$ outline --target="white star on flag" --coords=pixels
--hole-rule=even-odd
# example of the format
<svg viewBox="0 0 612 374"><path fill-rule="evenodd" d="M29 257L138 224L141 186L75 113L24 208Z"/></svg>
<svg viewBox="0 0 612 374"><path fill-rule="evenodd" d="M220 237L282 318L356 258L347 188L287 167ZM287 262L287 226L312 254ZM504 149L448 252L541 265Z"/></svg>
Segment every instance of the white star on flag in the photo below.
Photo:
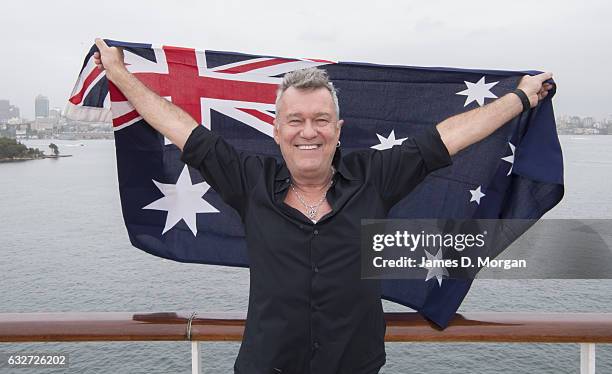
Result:
<svg viewBox="0 0 612 374"><path fill-rule="evenodd" d="M379 150L389 149L396 145L401 145L407 138L396 139L395 136L394 131L393 129L387 138L377 133L378 134L376 134L380 142L380 144L375 145L371 147L371 148Z"/></svg>
<svg viewBox="0 0 612 374"><path fill-rule="evenodd" d="M487 195L483 193L482 193L480 184L476 189L472 190L470 190L471 196L470 202L476 201L475 202L479 205L480 203L480 199L485 196Z"/></svg>
<svg viewBox="0 0 612 374"><path fill-rule="evenodd" d="M512 153L510 156L508 156L501 158L503 160L510 163L511 165L510 169L507 174L508 177L511 174L513 167L515 152L515 146L510 142L508 142L510 148Z"/></svg>
<svg viewBox="0 0 612 374"><path fill-rule="evenodd" d="M167 211L166 223L162 235L172 228L182 219L187 225L193 234L197 236L196 213L218 213L219 211L201 197L211 188L205 181L197 184L192 184L191 179L187 165L185 165L180 175L176 184L165 184L152 180L157 187L165 196L142 208L154 210Z"/></svg>
<svg viewBox="0 0 612 374"><path fill-rule="evenodd" d="M449 277L449 274L445 267L435 266L430 267L428 266L423 266L428 269L428 271L425 280L426 282L432 278L436 278L440 287L441 287L444 276ZM424 251L429 261L443 261L442 250L440 247L438 251L435 256L431 254L426 250Z"/></svg>
<svg viewBox="0 0 612 374"><path fill-rule="evenodd" d="M489 90L500 81L489 83L485 83L485 77L483 76L477 83L467 82L469 81L464 81L468 89L455 93L458 95L467 95L466 101L464 107L471 103L473 101L477 101L480 107L484 105L485 98L496 98L498 97Z"/></svg>

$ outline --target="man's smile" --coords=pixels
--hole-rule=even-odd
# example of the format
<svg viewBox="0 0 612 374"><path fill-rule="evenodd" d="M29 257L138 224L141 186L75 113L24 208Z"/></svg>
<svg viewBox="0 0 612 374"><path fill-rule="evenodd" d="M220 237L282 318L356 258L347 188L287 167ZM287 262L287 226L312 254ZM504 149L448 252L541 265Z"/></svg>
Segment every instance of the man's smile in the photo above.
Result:
<svg viewBox="0 0 612 374"><path fill-rule="evenodd" d="M319 148L323 145L321 144L299 144L294 146L301 150L314 150Z"/></svg>

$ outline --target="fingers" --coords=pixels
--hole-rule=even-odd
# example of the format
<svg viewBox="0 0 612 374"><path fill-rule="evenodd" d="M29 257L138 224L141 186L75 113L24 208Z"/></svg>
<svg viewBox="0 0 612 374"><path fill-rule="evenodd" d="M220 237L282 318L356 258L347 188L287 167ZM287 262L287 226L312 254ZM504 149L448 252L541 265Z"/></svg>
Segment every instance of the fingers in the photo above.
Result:
<svg viewBox="0 0 612 374"><path fill-rule="evenodd" d="M101 51L109 48L105 41L104 40L100 38L96 38L95 41L95 43L99 50Z"/></svg>
<svg viewBox="0 0 612 374"><path fill-rule="evenodd" d="M542 100L543 99L547 96L549 92L545 90L538 92L538 100Z"/></svg>
<svg viewBox="0 0 612 374"><path fill-rule="evenodd" d="M104 70L104 67L102 63L101 56L100 52L95 51L93 55L93 59L94 63L98 69L103 70Z"/></svg>
<svg viewBox="0 0 612 374"><path fill-rule="evenodd" d="M125 69L125 65L123 52L121 48L114 46L109 46L102 38L95 38L95 45L98 50L94 48L93 61L97 68L106 72L107 78L111 75Z"/></svg>
<svg viewBox="0 0 612 374"><path fill-rule="evenodd" d="M540 82L544 82L552 78L553 76L552 72L546 72L539 74L534 77L537 78L538 78Z"/></svg>
<svg viewBox="0 0 612 374"><path fill-rule="evenodd" d="M540 88L538 92L537 91L538 101L544 100L543 99L549 94L549 91L555 86L551 83L542 83ZM552 78L552 73L543 73L535 77L539 78L537 79L542 79L546 80Z"/></svg>
<svg viewBox="0 0 612 374"><path fill-rule="evenodd" d="M545 72L533 76L529 75L526 75L521 78L518 85L518 88L524 91L527 95L531 103L531 107L535 107L538 103L540 101L547 97L555 85L550 82L545 81L552 79L553 75L551 72Z"/></svg>
<svg viewBox="0 0 612 374"><path fill-rule="evenodd" d="M95 38L95 44L98 49L98 51L94 52L93 56L96 67L101 70L104 70L104 67L102 63L101 55L101 51L105 51L109 48L108 46L103 39L99 38Z"/></svg>
<svg viewBox="0 0 612 374"><path fill-rule="evenodd" d="M542 93L549 93L547 92L553 89L554 85L549 83L545 83L543 84L542 84L538 92L538 96L539 95Z"/></svg>

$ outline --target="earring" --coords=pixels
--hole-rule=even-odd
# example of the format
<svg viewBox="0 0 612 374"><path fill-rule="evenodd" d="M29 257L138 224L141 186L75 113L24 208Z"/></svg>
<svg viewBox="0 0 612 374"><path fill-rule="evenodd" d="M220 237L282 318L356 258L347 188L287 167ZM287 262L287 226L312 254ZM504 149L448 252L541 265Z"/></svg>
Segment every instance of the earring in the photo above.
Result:
<svg viewBox="0 0 612 374"><path fill-rule="evenodd" d="M336 146L336 148L339 148L341 146L341 142L339 140Z"/></svg>

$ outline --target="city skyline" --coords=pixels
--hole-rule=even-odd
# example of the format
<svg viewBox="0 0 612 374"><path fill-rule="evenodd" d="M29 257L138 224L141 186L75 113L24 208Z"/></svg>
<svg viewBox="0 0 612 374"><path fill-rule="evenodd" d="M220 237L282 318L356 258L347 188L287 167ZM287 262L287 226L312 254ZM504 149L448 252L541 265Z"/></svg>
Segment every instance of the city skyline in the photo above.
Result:
<svg viewBox="0 0 612 374"><path fill-rule="evenodd" d="M9 57L2 60L0 96L20 108L22 117L34 118L34 98L38 93L48 96L51 107L64 108L85 55L96 36L130 41L278 56L319 58L342 61L361 61L381 64L511 70L548 70L553 72L559 89L554 99L556 114L608 118L612 113L612 96L607 89L612 83L612 77L597 72L606 72L612 43L611 5L604 1L568 2L560 3L548 0L534 3L521 0L511 5L480 0L460 3L440 0L424 3L413 1L364 2L338 3L316 1L288 6L281 2L269 2L265 5L233 1L200 3L184 1L179 8L157 1L148 2L145 7L137 3L111 0L98 7L93 15L89 5L63 0L49 4L30 1L8 2L0 20L0 39ZM28 19L27 27L22 27L22 19Z"/></svg>
<svg viewBox="0 0 612 374"><path fill-rule="evenodd" d="M554 117L558 119L566 117L578 117L582 119L593 118L597 122L612 121L612 114L602 116L586 115L581 116L576 114L570 113L559 114L557 113ZM63 106L52 106L49 101L48 106L48 111L59 111L63 115ZM39 116L35 115L34 117L30 118L22 116L16 116L16 118L20 118L24 120L34 120L38 117L47 117L49 116ZM15 105L10 104L11 109L15 109L18 114L21 110L21 108ZM34 109L36 105L36 98L39 96L44 96L43 94L39 94L34 97L34 101L33 105ZM6 101L10 103L10 99L6 98L0 98L0 102Z"/></svg>

